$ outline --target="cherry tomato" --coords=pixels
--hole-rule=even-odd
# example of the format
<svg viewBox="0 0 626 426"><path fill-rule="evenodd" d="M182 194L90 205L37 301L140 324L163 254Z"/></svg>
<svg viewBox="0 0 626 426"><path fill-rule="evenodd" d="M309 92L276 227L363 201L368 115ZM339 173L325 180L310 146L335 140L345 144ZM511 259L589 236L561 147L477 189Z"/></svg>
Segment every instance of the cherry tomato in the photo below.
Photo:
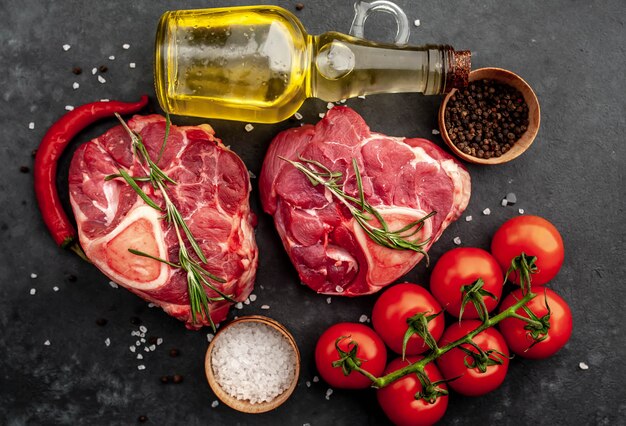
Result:
<svg viewBox="0 0 626 426"><path fill-rule="evenodd" d="M448 403L448 395L437 397L436 401L432 404L422 399L416 399L416 393L422 391L422 386L416 374L409 374L382 388L377 390L377 398L380 405L387 416L396 426L424 426L434 424L444 416ZM404 360L398 358L391 362L384 371L385 375L420 360L423 357L408 357ZM443 379L440 372L433 363L428 363L424 370L429 379L433 383ZM443 382L437 386L443 389L448 389Z"/></svg>
<svg viewBox="0 0 626 426"><path fill-rule="evenodd" d="M374 330L362 324L345 322L333 325L326 330L320 337L317 343L315 351L315 360L317 369L323 379L332 387L346 389L361 389L371 386L371 381L359 372L352 371L346 376L343 372L341 367L333 367L333 362L341 359L335 347L337 339L344 337L339 343L339 348L347 353L357 344L356 356L361 362L360 367L367 371L375 376L380 376L385 367L387 357L384 343Z"/></svg>
<svg viewBox="0 0 626 426"><path fill-rule="evenodd" d="M486 295L482 297L489 313L498 305L502 290L504 277L496 259L486 251L478 248L456 248L445 253L438 261L432 271L430 281L430 289L433 295L448 313L458 318L459 317L463 295L461 287L465 285L470 285L480 278L484 281L483 289L493 294L497 299ZM479 318L478 313L472 302L468 302L465 307L462 318L471 319Z"/></svg>
<svg viewBox="0 0 626 426"><path fill-rule="evenodd" d="M426 312L430 315L440 313L441 307L432 295L424 288L418 285L409 283L402 283L391 287L380 296L374 306L372 316L372 325L390 349L398 354L402 354L403 339L408 328L407 319L420 312ZM429 349L422 338L413 333L407 344L406 355L416 355ZM428 322L428 329L436 341L440 338L445 328L445 321L443 315L439 315Z"/></svg>
<svg viewBox="0 0 626 426"><path fill-rule="evenodd" d="M505 272L509 269L512 259L523 253L530 257L536 256L537 273L532 274L532 284L536 286L543 285L555 277L562 265L564 258L564 247L562 238L557 229L547 220L537 216L525 215L515 217L507 221L496 231L491 244L491 252ZM515 272L509 275L509 280L519 284L519 274Z"/></svg>
<svg viewBox="0 0 626 426"><path fill-rule="evenodd" d="M509 351L504 338L497 330L492 327L477 334L472 340L486 353L487 358L482 361L489 365L484 365L484 373L479 368L481 361L477 361L461 349L457 347L442 355L437 361L437 365L446 380L453 380L447 383L452 389L464 395L471 396L480 396L492 391L499 387L505 379L509 363ZM444 346L463 337L480 326L483 322L476 320L468 320L453 324L446 329L440 341L440 346ZM462 347L478 354L478 350L465 343ZM477 367L469 368L465 365L465 361ZM502 363L492 363L487 360L497 361ZM494 351L489 353L490 349Z"/></svg>
<svg viewBox="0 0 626 426"><path fill-rule="evenodd" d="M526 322L516 318L507 318L499 323L500 329L511 351L525 358L540 359L550 357L560 350L568 341L572 332L572 315L569 307L565 301L553 291L547 288L543 288L537 291L537 296L527 303L527 307L539 318L547 314L546 299L550 310L549 327L547 337L542 341L533 345L534 340L526 328ZM503 300L500 311L507 309L523 297L521 289L514 291ZM515 312L524 317L529 317L525 311L521 308Z"/></svg>

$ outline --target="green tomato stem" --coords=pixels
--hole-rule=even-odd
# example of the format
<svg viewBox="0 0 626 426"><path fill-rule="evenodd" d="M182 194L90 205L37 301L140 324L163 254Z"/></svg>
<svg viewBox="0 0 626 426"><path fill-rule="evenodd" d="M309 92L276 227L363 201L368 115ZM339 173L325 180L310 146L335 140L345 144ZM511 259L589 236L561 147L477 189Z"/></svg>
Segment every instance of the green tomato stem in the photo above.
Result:
<svg viewBox="0 0 626 426"><path fill-rule="evenodd" d="M357 371L370 379L374 388L382 388L399 379L409 374L418 372L423 373L426 365L435 360L447 352L463 344L471 344L473 337L485 330L497 324L506 318L519 317L516 311L534 298L536 294L528 292L525 296L510 307L495 316L490 318L475 329L463 337L442 347L437 348L428 353L428 355L417 362L378 378L358 366L354 366L353 370ZM520 319L529 320L523 317Z"/></svg>

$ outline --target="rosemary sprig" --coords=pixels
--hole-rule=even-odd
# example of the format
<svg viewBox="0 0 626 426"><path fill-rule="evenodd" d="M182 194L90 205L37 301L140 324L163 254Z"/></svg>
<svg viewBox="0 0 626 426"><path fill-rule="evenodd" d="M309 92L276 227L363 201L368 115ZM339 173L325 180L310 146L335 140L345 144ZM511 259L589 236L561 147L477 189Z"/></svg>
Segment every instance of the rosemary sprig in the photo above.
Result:
<svg viewBox="0 0 626 426"><path fill-rule="evenodd" d="M342 173L332 171L318 161L307 159L300 157L300 161L295 161L282 157L278 157L292 165L306 176L313 186L322 185L328 189L350 212L356 221L372 241L379 245L392 249L403 250L412 250L425 256L428 262L428 257L423 248L430 242L430 238L423 241L413 241L408 239L417 234L423 228L425 220L433 216L436 212L432 212L420 219L416 220L397 230L391 230L379 211L367 202L364 195L362 180L356 159L352 160L357 186L358 196L354 197L345 193L342 188ZM374 219L378 222L380 227L376 227L371 223Z"/></svg>
<svg viewBox="0 0 626 426"><path fill-rule="evenodd" d="M146 168L147 176L135 177L130 176L125 170L120 168L117 174L106 176L105 181L122 177L147 204L157 210L165 212L164 219L174 227L179 244L179 262L175 263L132 248L127 249L130 253L162 262L172 267L181 269L187 273L187 283L193 324L197 322L196 315L208 319L212 328L215 332L215 325L211 317L209 303L224 300L235 303L232 297L226 294L214 285L211 281L222 283L227 282L203 268L201 264L192 258L188 252L184 236L185 236L193 251L202 263L207 263L207 259L198 243L181 214L169 196L167 188L168 183L176 186L176 182L160 169L156 163L152 161L140 136L129 128L120 116L116 114L118 119L131 138L133 154L137 156L141 165ZM165 203L165 208L160 207L136 182L149 182L154 189L160 191ZM159 162L165 149L170 127L169 115L167 116L165 136L158 155L157 163ZM205 287L210 289L217 293L220 297L210 297L206 294Z"/></svg>

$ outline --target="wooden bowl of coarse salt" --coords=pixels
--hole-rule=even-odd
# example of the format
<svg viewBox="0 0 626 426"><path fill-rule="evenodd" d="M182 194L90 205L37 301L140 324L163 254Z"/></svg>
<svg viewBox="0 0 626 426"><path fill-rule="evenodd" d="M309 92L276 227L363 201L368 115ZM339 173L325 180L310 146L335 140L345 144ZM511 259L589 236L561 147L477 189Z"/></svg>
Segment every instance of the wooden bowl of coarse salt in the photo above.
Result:
<svg viewBox="0 0 626 426"><path fill-rule="evenodd" d="M205 370L208 382L215 395L227 406L244 413L261 413L273 410L285 402L293 392L297 384L300 370L300 354L294 338L283 325L268 317L255 315L241 317L229 323L218 332L209 345L205 359Z"/></svg>

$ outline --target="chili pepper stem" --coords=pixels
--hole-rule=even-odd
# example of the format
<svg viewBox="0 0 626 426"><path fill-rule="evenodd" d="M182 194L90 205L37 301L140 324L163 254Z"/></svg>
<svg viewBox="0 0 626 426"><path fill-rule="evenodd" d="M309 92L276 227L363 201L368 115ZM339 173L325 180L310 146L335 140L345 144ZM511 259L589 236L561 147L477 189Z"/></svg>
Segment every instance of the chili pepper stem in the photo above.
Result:
<svg viewBox="0 0 626 426"><path fill-rule="evenodd" d="M366 371L357 366L353 369L359 372L372 380L372 387L377 388L382 388L409 374L419 372L423 373L426 365L435 360L445 353L463 344L471 344L473 337L485 330L497 324L506 318L517 317L516 311L534 298L537 295L529 291L526 295L510 307L497 315L491 318L463 337L445 346L434 349L428 355L417 362L383 376L379 377L375 377ZM522 319L527 320L527 318Z"/></svg>
<svg viewBox="0 0 626 426"><path fill-rule="evenodd" d="M79 256L80 258L89 263L91 263L91 262L88 258L80 245L75 241L73 241L70 245L65 248L67 248Z"/></svg>

